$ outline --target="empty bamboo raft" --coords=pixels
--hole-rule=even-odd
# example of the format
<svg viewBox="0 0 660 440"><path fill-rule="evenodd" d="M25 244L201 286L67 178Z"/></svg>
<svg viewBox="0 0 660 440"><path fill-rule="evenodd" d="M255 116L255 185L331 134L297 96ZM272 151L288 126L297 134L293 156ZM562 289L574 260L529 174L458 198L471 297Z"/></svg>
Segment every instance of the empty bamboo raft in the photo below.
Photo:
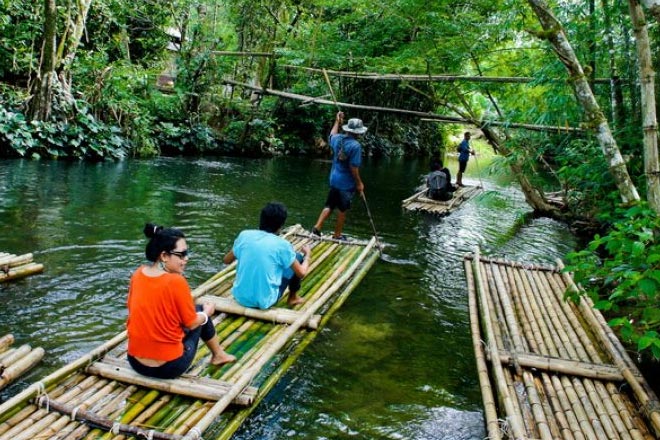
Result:
<svg viewBox="0 0 660 440"><path fill-rule="evenodd" d="M440 215L446 215L457 209L465 202L480 192L481 186L464 186L458 188L454 193L453 198L447 201L439 201L426 197L426 188L416 193L402 202L402 207L408 210L415 211L420 211Z"/></svg>
<svg viewBox="0 0 660 440"><path fill-rule="evenodd" d="M577 288L568 274L561 273L560 267L545 267L484 258L477 253L464 259L468 286L471 327L489 439L586 439L591 440L620 439L648 440L660 437L660 405L655 395L601 315L588 299L583 298L578 305L563 300L565 290Z"/></svg>
<svg viewBox="0 0 660 440"><path fill-rule="evenodd" d="M4 388L41 361L45 353L42 347L38 347L33 350L30 345L25 344L17 348L11 347L14 342L14 336L10 334L0 337L0 389Z"/></svg>
<svg viewBox="0 0 660 440"><path fill-rule="evenodd" d="M24 277L43 271L43 264L38 264L33 262L33 255L30 253L18 256L10 253L0 252L0 282L7 281Z"/></svg>
<svg viewBox="0 0 660 440"><path fill-rule="evenodd" d="M171 380L152 379L133 373L126 360L126 332L121 333L86 355L56 371L0 405L0 440L25 440L37 438L70 439L123 439L129 436L168 440L209 438L226 439L230 437L317 334L319 330L361 280L378 258L374 238L368 242L341 243L312 237L298 225L288 229L284 235L298 249L308 243L312 248L312 264L299 293L306 301L293 310L286 307L286 300L266 311L242 308L232 300L230 291L235 274L235 264L231 264L192 292L198 302L210 300L216 303L214 321L219 338L226 351L237 356L237 362L219 367L209 366L209 350L201 343L194 362L185 376Z"/></svg>

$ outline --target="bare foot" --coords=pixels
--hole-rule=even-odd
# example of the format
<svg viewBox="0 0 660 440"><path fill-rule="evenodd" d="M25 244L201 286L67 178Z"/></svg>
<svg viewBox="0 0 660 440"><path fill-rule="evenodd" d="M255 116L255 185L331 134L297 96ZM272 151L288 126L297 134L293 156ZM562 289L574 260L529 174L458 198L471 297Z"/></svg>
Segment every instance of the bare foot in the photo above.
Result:
<svg viewBox="0 0 660 440"><path fill-rule="evenodd" d="M288 297L287 303L289 306L293 306L304 303L305 301L306 300L299 296L297 294L293 295L290 294Z"/></svg>
<svg viewBox="0 0 660 440"><path fill-rule="evenodd" d="M237 358L233 355L222 352L222 353L214 355L211 359L211 364L215 366L219 366L228 363L235 362Z"/></svg>

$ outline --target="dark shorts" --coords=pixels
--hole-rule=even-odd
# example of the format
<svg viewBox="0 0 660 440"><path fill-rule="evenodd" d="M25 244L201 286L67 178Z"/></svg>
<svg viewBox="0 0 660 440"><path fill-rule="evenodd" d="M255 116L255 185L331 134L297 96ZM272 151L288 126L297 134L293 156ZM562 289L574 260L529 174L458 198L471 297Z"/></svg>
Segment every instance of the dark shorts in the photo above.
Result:
<svg viewBox="0 0 660 440"><path fill-rule="evenodd" d="M341 212L347 211L351 206L351 201L356 191L350 191L340 190L336 188L331 187L329 192L324 206L332 210L336 208Z"/></svg>
<svg viewBox="0 0 660 440"><path fill-rule="evenodd" d="M205 324L198 327L193 330L184 329L185 335L183 340L184 352L179 358L169 361L158 367L153 367L145 366L132 356L127 356L129 363L136 372L145 376L166 379L172 379L178 377L186 371L192 363L196 354L199 340L207 341L214 337L216 333L212 319L210 317ZM204 308L200 305L196 305L196 311L202 311Z"/></svg>
<svg viewBox="0 0 660 440"><path fill-rule="evenodd" d="M468 160L464 161L459 161L459 166L458 171L461 173L465 172Z"/></svg>

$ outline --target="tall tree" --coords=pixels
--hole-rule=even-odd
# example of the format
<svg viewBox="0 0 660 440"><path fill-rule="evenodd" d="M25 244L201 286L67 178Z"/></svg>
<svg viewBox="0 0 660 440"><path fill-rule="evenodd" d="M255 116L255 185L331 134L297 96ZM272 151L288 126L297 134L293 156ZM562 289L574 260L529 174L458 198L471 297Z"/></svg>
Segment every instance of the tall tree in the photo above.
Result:
<svg viewBox="0 0 660 440"><path fill-rule="evenodd" d="M653 69L649 39L644 13L638 0L629 0L629 6L632 25L634 30L640 69L642 113L644 145L644 166L647 182L647 200L654 211L660 214L660 178L658 156L658 134L655 93L655 73Z"/></svg>
<svg viewBox="0 0 660 440"><path fill-rule="evenodd" d="M544 0L527 0L529 4L537 17L543 29L537 35L548 40L552 45L559 59L563 63L571 78L571 83L577 100L583 108L589 127L594 133L608 164L611 173L619 191L622 201L627 204L632 202L639 201L640 197L628 171L615 139L612 134L608 123L592 91L580 62L577 57L564 31L561 23L557 20Z"/></svg>

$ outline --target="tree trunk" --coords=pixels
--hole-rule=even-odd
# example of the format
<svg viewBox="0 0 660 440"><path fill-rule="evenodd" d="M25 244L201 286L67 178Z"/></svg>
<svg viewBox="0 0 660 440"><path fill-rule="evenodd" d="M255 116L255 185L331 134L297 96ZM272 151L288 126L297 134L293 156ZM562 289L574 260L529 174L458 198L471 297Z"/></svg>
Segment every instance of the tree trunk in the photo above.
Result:
<svg viewBox="0 0 660 440"><path fill-rule="evenodd" d="M42 45L41 62L37 76L31 88L31 96L27 104L27 115L30 120L48 120L51 115L53 95L57 80L57 76L55 71L56 61L56 53L57 11L56 0L44 0L44 32Z"/></svg>
<svg viewBox="0 0 660 440"><path fill-rule="evenodd" d="M614 130L619 130L625 127L625 120L626 118L622 86L621 80L619 76L615 56L610 56L609 61L610 75L610 93L611 109L612 113L611 117ZM606 44L610 54L616 53L614 41L612 20L611 16L612 12L607 0L602 0L601 3L603 11L605 28L606 30L605 38Z"/></svg>
<svg viewBox="0 0 660 440"><path fill-rule="evenodd" d="M589 127L593 130L608 164L610 172L618 188L623 203L628 204L640 200L637 190L631 179L622 156L605 117L593 94L581 65L566 36L561 25L549 9L544 0L527 0L536 15L544 31L540 36L549 40L561 61L565 66L570 76L576 98L584 111Z"/></svg>
<svg viewBox="0 0 660 440"><path fill-rule="evenodd" d="M660 180L658 156L658 137L654 81L655 73L653 69L648 33L644 13L640 4L637 0L629 0L630 15L636 41L640 70L642 115L643 121L644 153L644 164L647 181L647 200L656 213L660 213Z"/></svg>

